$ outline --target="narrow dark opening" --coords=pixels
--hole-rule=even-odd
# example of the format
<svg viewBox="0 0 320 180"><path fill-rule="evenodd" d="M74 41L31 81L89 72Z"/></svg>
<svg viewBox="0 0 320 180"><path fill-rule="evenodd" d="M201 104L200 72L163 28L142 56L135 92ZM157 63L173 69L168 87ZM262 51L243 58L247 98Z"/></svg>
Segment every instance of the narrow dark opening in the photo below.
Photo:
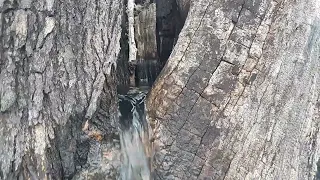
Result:
<svg viewBox="0 0 320 180"><path fill-rule="evenodd" d="M121 51L119 56L117 68L118 90L118 94L124 94L128 91L130 87L137 87L146 86L151 87L160 73L167 61L177 41L180 32L184 23L184 19L181 15L179 8L175 0L169 0L164 2L159 0L135 0L137 7L134 18L139 19L139 13L151 14L150 10L146 9L154 2L156 5L156 17L154 34L156 43L156 49L154 49L155 53L151 53L152 55L145 53L144 56L139 55L137 60L128 63L129 52L128 37L128 26L127 15L124 13L124 20L122 26ZM137 49L142 48L146 49L150 40L150 34L146 33L145 37L136 37L136 41ZM146 44L137 42L142 40L146 40ZM139 44L145 45L139 48Z"/></svg>
<svg viewBox="0 0 320 180"><path fill-rule="evenodd" d="M183 25L183 21L179 12L179 9L177 4L175 0L172 0L166 3L162 3L164 2L158 0L157 3L157 11L156 15L157 19L156 24L157 48L158 55L161 68L163 68L169 57L176 42Z"/></svg>
<svg viewBox="0 0 320 180"><path fill-rule="evenodd" d="M137 49L137 59L129 62L129 49L128 36L128 21L123 21L123 32L121 40L121 54L118 61L117 76L120 80L118 81L119 113L119 120L121 149L123 157L120 175L122 179L152 179L152 174L150 165L151 153L147 150L150 146L148 144L149 139L148 130L148 124L145 115L145 106L144 102L147 94L166 63L174 47L183 24L178 7L175 0L164 1L160 0L135 0L136 8L135 13L135 41Z"/></svg>

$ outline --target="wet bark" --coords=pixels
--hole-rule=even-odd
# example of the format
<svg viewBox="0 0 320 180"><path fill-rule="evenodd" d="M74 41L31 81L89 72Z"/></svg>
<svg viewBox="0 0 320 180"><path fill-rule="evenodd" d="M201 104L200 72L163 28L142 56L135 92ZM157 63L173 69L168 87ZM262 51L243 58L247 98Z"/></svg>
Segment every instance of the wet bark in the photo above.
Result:
<svg viewBox="0 0 320 180"><path fill-rule="evenodd" d="M123 9L123 4L122 0L88 1L61 1L57 0L35 1L6 0L0 2L0 129L0 179L62 179L71 178L78 172L76 180L81 178L81 171L85 170L86 178L96 179L100 177L109 178L115 178L117 169L119 165L119 157L109 155L119 150L117 132L117 103L115 73L120 47L121 28Z"/></svg>
<svg viewBox="0 0 320 180"><path fill-rule="evenodd" d="M320 150L319 128L320 116L320 16L320 2L316 0L307 1L267 0L254 1L250 0L200 0L191 2L186 21L168 61L148 97L148 116L153 129L153 146L155 153L153 164L156 179L317 179Z"/></svg>

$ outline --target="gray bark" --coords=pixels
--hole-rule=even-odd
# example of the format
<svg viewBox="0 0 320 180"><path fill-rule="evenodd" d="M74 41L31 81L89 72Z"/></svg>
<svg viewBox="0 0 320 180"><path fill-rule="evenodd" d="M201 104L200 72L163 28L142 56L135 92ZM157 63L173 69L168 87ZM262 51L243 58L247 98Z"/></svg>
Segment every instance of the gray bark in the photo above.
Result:
<svg viewBox="0 0 320 180"><path fill-rule="evenodd" d="M303 1L275 0L169 0L158 2L155 14L154 3L137 11L134 36L138 46L138 58L159 58L162 63L170 57L148 98L148 116L153 132L154 171L155 179L320 179L319 165L320 79L320 0ZM129 41L121 30L121 25L129 30L122 18L125 9L121 0L88 1L28 0L1 0L0 8L0 179L115 179L118 175L120 163L119 138L117 132L117 107L116 84L128 84L129 75L126 71L129 54ZM178 33L186 21L178 38ZM157 44L158 53L154 52Z"/></svg>
<svg viewBox="0 0 320 180"><path fill-rule="evenodd" d="M156 4L154 3L145 3L141 5L137 5L137 7L135 13L137 14L135 18L135 39L137 47L137 55L136 59L141 60L156 60L158 59L157 52L156 29Z"/></svg>
<svg viewBox="0 0 320 180"><path fill-rule="evenodd" d="M0 2L0 120L0 179L56 179L71 178L84 167L89 168L87 178L95 179L99 176L111 178L115 175L113 169L119 167L119 156L109 156L113 153L117 154L119 148L116 144L117 134L117 118L115 74L116 63L120 48L120 42L123 5L121 0L87 1L70 1L48 0L43 1L29 0L6 0Z"/></svg>
<svg viewBox="0 0 320 180"><path fill-rule="evenodd" d="M153 162L156 179L315 179L320 176L317 171L320 152L320 136L319 131L320 111L320 1L316 0L303 1L273 0L232 0L228 1L216 0L200 0L191 2L187 18L178 40L165 67L148 97L148 115L153 131L155 157Z"/></svg>
<svg viewBox="0 0 320 180"><path fill-rule="evenodd" d="M137 49L135 41L135 19L134 14L135 4L135 0L128 0L127 3L127 8L128 26L128 34L129 52L129 61L133 61L136 60L137 56Z"/></svg>

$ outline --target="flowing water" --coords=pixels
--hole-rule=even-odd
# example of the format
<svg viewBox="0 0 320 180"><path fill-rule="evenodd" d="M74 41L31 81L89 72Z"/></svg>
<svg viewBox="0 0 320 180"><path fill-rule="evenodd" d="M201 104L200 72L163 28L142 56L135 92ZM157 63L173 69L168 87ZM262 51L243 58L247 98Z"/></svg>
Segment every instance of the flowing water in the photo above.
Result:
<svg viewBox="0 0 320 180"><path fill-rule="evenodd" d="M121 176L121 180L150 180L150 169L148 159L148 143L149 139L148 132L148 123L146 122L145 113L144 115L145 107L144 102L147 92L144 88L144 90L137 88L131 88L126 95L119 95L120 124L120 138L122 158Z"/></svg>
<svg viewBox="0 0 320 180"><path fill-rule="evenodd" d="M138 60L135 65L135 71L134 75L135 83L135 87L129 87L129 90L125 92L121 91L118 91L119 100L120 138L122 158L122 165L120 173L120 180L150 180L152 179L150 171L150 162L151 156L149 136L149 125L146 120L145 109L145 101L147 94L156 78L159 72L159 63L155 60Z"/></svg>

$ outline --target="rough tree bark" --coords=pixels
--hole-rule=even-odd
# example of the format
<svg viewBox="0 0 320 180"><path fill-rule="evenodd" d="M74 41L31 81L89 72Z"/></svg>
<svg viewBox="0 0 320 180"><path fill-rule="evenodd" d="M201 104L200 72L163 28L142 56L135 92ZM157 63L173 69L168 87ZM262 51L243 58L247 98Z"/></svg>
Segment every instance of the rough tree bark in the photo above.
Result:
<svg viewBox="0 0 320 180"><path fill-rule="evenodd" d="M175 0L158 1L157 20L162 20L157 43L171 48L158 50L159 59L164 61L175 43L175 47L162 73L148 97L148 116L153 128L155 157L154 156L155 179L316 179L320 174L317 170L319 162L320 74L320 0L176 0L182 22L186 20L177 42L171 40L176 37L177 24L166 24L168 20L177 18L168 4ZM117 133L115 69L122 72L116 62L119 56L123 59L129 58L129 53L123 52L119 55L123 6L123 0L105 0L99 1L87 0L75 1L45 0L1 0L0 8L0 179L116 179L119 165L119 148ZM126 72L117 76L125 83ZM121 66L126 66L126 62L121 61ZM141 43L146 51L149 47ZM126 44L122 51L128 51Z"/></svg>
<svg viewBox="0 0 320 180"><path fill-rule="evenodd" d="M87 178L97 179L99 175L105 178L114 178L115 174L111 169L118 167L118 156L109 156L114 152L120 148L112 143L116 138L117 100L114 73L117 59L120 48L120 42L123 5L122 0L104 0L100 1L88 0L75 1L45 0L1 0L0 5L0 123L0 179L60 179L73 177L77 171L85 167L89 168Z"/></svg>
<svg viewBox="0 0 320 180"><path fill-rule="evenodd" d="M320 110L320 0L315 0L204 0L193 0L190 4L187 18L176 45L164 69L153 88L148 98L148 117L153 128L155 157L153 162L156 179L303 179L316 179L320 150L320 136L319 132ZM185 3L191 1L180 1Z"/></svg>
<svg viewBox="0 0 320 180"><path fill-rule="evenodd" d="M135 4L135 0L127 0L127 8L128 26L128 34L129 52L129 61L135 61L137 57L137 49L135 39L135 18L134 14Z"/></svg>

